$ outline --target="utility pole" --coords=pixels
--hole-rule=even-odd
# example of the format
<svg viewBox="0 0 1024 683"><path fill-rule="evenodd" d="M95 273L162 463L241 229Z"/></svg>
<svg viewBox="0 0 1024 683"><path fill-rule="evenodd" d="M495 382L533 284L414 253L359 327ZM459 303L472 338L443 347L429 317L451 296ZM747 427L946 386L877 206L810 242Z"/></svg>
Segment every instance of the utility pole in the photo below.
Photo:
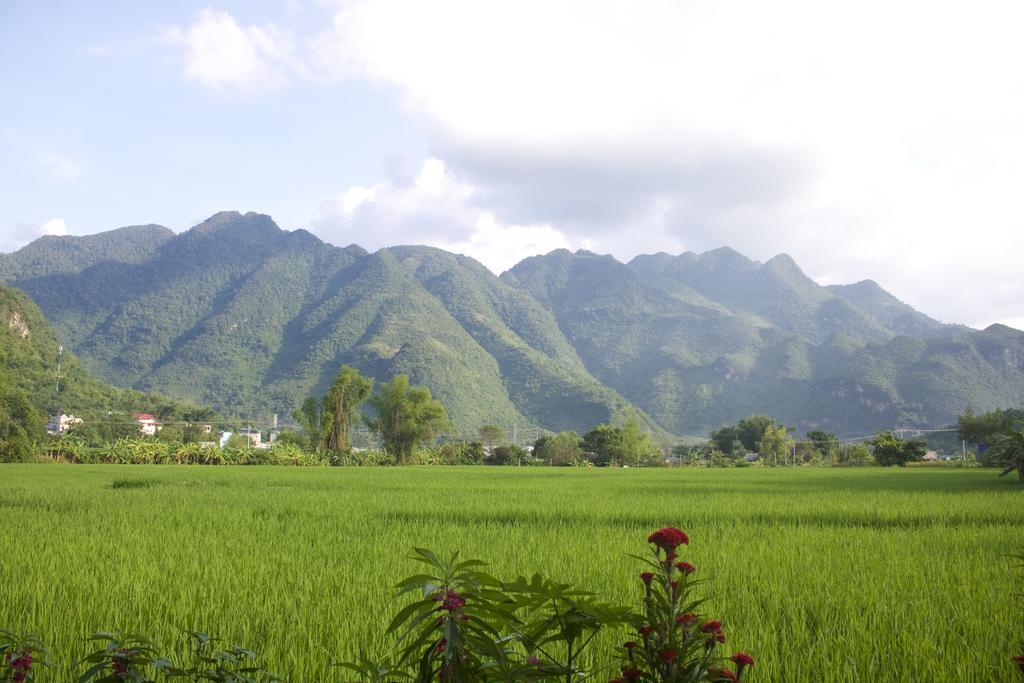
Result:
<svg viewBox="0 0 1024 683"><path fill-rule="evenodd" d="M60 379L62 359L63 346L61 344L58 348L57 362L56 379L56 390L59 395L60 389Z"/></svg>
<svg viewBox="0 0 1024 683"><path fill-rule="evenodd" d="M58 348L56 376L56 394L55 398L56 404L56 415L59 426L61 410L60 409L60 390L61 370L62 362L63 346L59 344Z"/></svg>
<svg viewBox="0 0 1024 683"><path fill-rule="evenodd" d="M962 439L962 460L965 464L966 462L966 441Z"/></svg>

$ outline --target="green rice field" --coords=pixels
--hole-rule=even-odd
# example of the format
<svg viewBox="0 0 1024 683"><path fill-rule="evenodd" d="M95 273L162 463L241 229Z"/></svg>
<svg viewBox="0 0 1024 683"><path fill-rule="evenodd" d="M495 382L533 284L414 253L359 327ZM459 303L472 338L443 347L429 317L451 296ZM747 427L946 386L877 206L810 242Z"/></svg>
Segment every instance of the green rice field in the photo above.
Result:
<svg viewBox="0 0 1024 683"><path fill-rule="evenodd" d="M1024 574L1007 555L1024 553L1024 486L989 469L749 469L357 468L295 468L171 466L0 465L0 628L37 632L51 645L57 664L47 680L73 680L67 666L86 651L81 637L97 630L120 629L145 633L163 645L178 642L184 629L201 629L249 645L263 654L270 668L294 681L345 680L342 670L327 665L387 644L382 632L394 610L392 585L416 569L410 557L413 545L485 559L503 579L536 571L597 591L611 602L639 604L638 563L627 554L646 552L646 534L660 526L677 525L691 535L683 557L696 564L710 599L706 611L724 622L729 650L746 650L757 659L751 681L1013 681L1009 658L1024 636ZM610 663L609 649L626 635L609 632L595 652L599 665Z"/></svg>

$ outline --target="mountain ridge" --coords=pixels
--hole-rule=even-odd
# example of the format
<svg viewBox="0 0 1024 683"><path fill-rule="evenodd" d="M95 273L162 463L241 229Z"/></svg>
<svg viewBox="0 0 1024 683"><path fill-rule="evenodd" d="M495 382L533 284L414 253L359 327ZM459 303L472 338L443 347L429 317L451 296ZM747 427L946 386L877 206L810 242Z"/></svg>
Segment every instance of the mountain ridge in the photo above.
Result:
<svg viewBox="0 0 1024 683"><path fill-rule="evenodd" d="M947 421L968 405L978 409L1024 403L1023 333L1009 328L982 331L941 323L905 304L871 280L821 287L784 253L761 264L727 247L701 253L639 255L625 264L608 255L562 249L525 259L498 276L470 257L412 244L370 252L357 245L336 248L304 230L283 231L266 214L222 212L180 234L152 225L81 238L42 239L0 259L0 281L26 290L89 369L115 384L166 393L237 415L266 410L287 416L306 395L323 391L339 365L347 362L382 382L401 371L431 388L465 431L489 422L555 430L584 430L599 422L635 419L658 434L698 434L755 412L766 412L797 426L829 426L847 433L894 426L925 426ZM86 254L73 264L65 254Z"/></svg>

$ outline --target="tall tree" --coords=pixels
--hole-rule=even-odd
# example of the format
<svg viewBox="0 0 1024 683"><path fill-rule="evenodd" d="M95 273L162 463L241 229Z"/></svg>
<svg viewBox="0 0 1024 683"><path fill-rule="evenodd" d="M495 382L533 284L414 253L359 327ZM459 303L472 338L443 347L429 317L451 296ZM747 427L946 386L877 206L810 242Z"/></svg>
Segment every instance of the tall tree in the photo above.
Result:
<svg viewBox="0 0 1024 683"><path fill-rule="evenodd" d="M736 428L736 434L738 439L749 452L755 452L759 450L758 444L765 436L768 430L776 426L774 420L770 417L763 415L755 415L739 421Z"/></svg>
<svg viewBox="0 0 1024 683"><path fill-rule="evenodd" d="M963 415L959 416L957 421L958 437L963 440L970 443L991 445L999 434L1007 434L1024 423L1024 410L1016 409L998 409L977 415L975 415L972 409L968 408Z"/></svg>
<svg viewBox="0 0 1024 683"><path fill-rule="evenodd" d="M785 464L792 441L789 437L787 428L781 425L777 426L768 425L756 445L761 461L772 465Z"/></svg>
<svg viewBox="0 0 1024 683"><path fill-rule="evenodd" d="M811 441L815 447L826 461L832 461L838 457L841 444L837 436L834 433L817 430L813 430L806 433L807 439Z"/></svg>
<svg viewBox="0 0 1024 683"><path fill-rule="evenodd" d="M428 387L410 386L408 376L400 373L389 382L382 384L379 391L369 398L369 402L376 414L374 418L366 420L369 426L380 434L385 450L400 462L409 462L416 446L433 438L437 432L448 424L447 412L440 402L432 398Z"/></svg>
<svg viewBox="0 0 1024 683"><path fill-rule="evenodd" d="M710 439L715 449L724 453L731 453L738 448L745 448L739 438L739 434L735 425L728 425L711 432ZM749 451L753 451L757 448L750 448Z"/></svg>
<svg viewBox="0 0 1024 683"><path fill-rule="evenodd" d="M1018 430L996 436L994 445L990 450L992 456L997 464L1004 467L1004 471L999 475L1002 476L1016 470L1020 480L1024 483L1024 431Z"/></svg>
<svg viewBox="0 0 1024 683"><path fill-rule="evenodd" d="M479 431L479 435L485 446L488 452L490 452L505 439L505 431L502 427L492 424L487 424L480 427Z"/></svg>
<svg viewBox="0 0 1024 683"><path fill-rule="evenodd" d="M321 401L311 396L305 399L301 407L292 414L301 427L306 441L305 445L308 449L316 451L324 448L326 439Z"/></svg>
<svg viewBox="0 0 1024 683"><path fill-rule="evenodd" d="M355 369L344 364L334 379L329 390L323 400L323 412L326 421L327 441L327 449L336 453L346 452L351 449L350 436L351 423L357 415L361 404L367 400L372 392L373 380L362 375Z"/></svg>

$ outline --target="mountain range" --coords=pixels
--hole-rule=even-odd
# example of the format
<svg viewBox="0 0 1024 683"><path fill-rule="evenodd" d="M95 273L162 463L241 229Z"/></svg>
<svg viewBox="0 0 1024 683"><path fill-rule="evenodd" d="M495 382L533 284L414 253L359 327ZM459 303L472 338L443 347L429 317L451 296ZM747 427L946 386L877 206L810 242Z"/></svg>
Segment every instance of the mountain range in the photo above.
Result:
<svg viewBox="0 0 1024 683"><path fill-rule="evenodd" d="M156 225L134 226L85 237L43 237L12 254L0 255L0 281L26 291L86 367L111 383L211 406L230 416L289 415L307 395L322 393L342 363L382 382L400 372L429 387L463 431L486 424L584 431L597 423L635 418L658 435L697 435L757 412L803 429L820 428L851 436L894 426L923 427L947 424L969 405L977 410L1024 405L1024 333L998 324L981 331L939 322L905 304L871 281L824 287L813 281L785 254L759 264L726 247L703 253L640 255L628 263L590 252L561 250L526 259L499 277L471 258L423 246L390 247L371 253L358 246L334 247L303 230L283 231L266 215L224 211L181 234Z"/></svg>
<svg viewBox="0 0 1024 683"><path fill-rule="evenodd" d="M200 409L155 395L111 386L91 375L71 351L63 348L39 309L24 293L14 288L0 285L0 406L13 395L22 396L36 414L29 429L31 437L41 434L45 416L65 413L110 424L112 420L124 420L134 412L145 411L166 416L200 414Z"/></svg>

